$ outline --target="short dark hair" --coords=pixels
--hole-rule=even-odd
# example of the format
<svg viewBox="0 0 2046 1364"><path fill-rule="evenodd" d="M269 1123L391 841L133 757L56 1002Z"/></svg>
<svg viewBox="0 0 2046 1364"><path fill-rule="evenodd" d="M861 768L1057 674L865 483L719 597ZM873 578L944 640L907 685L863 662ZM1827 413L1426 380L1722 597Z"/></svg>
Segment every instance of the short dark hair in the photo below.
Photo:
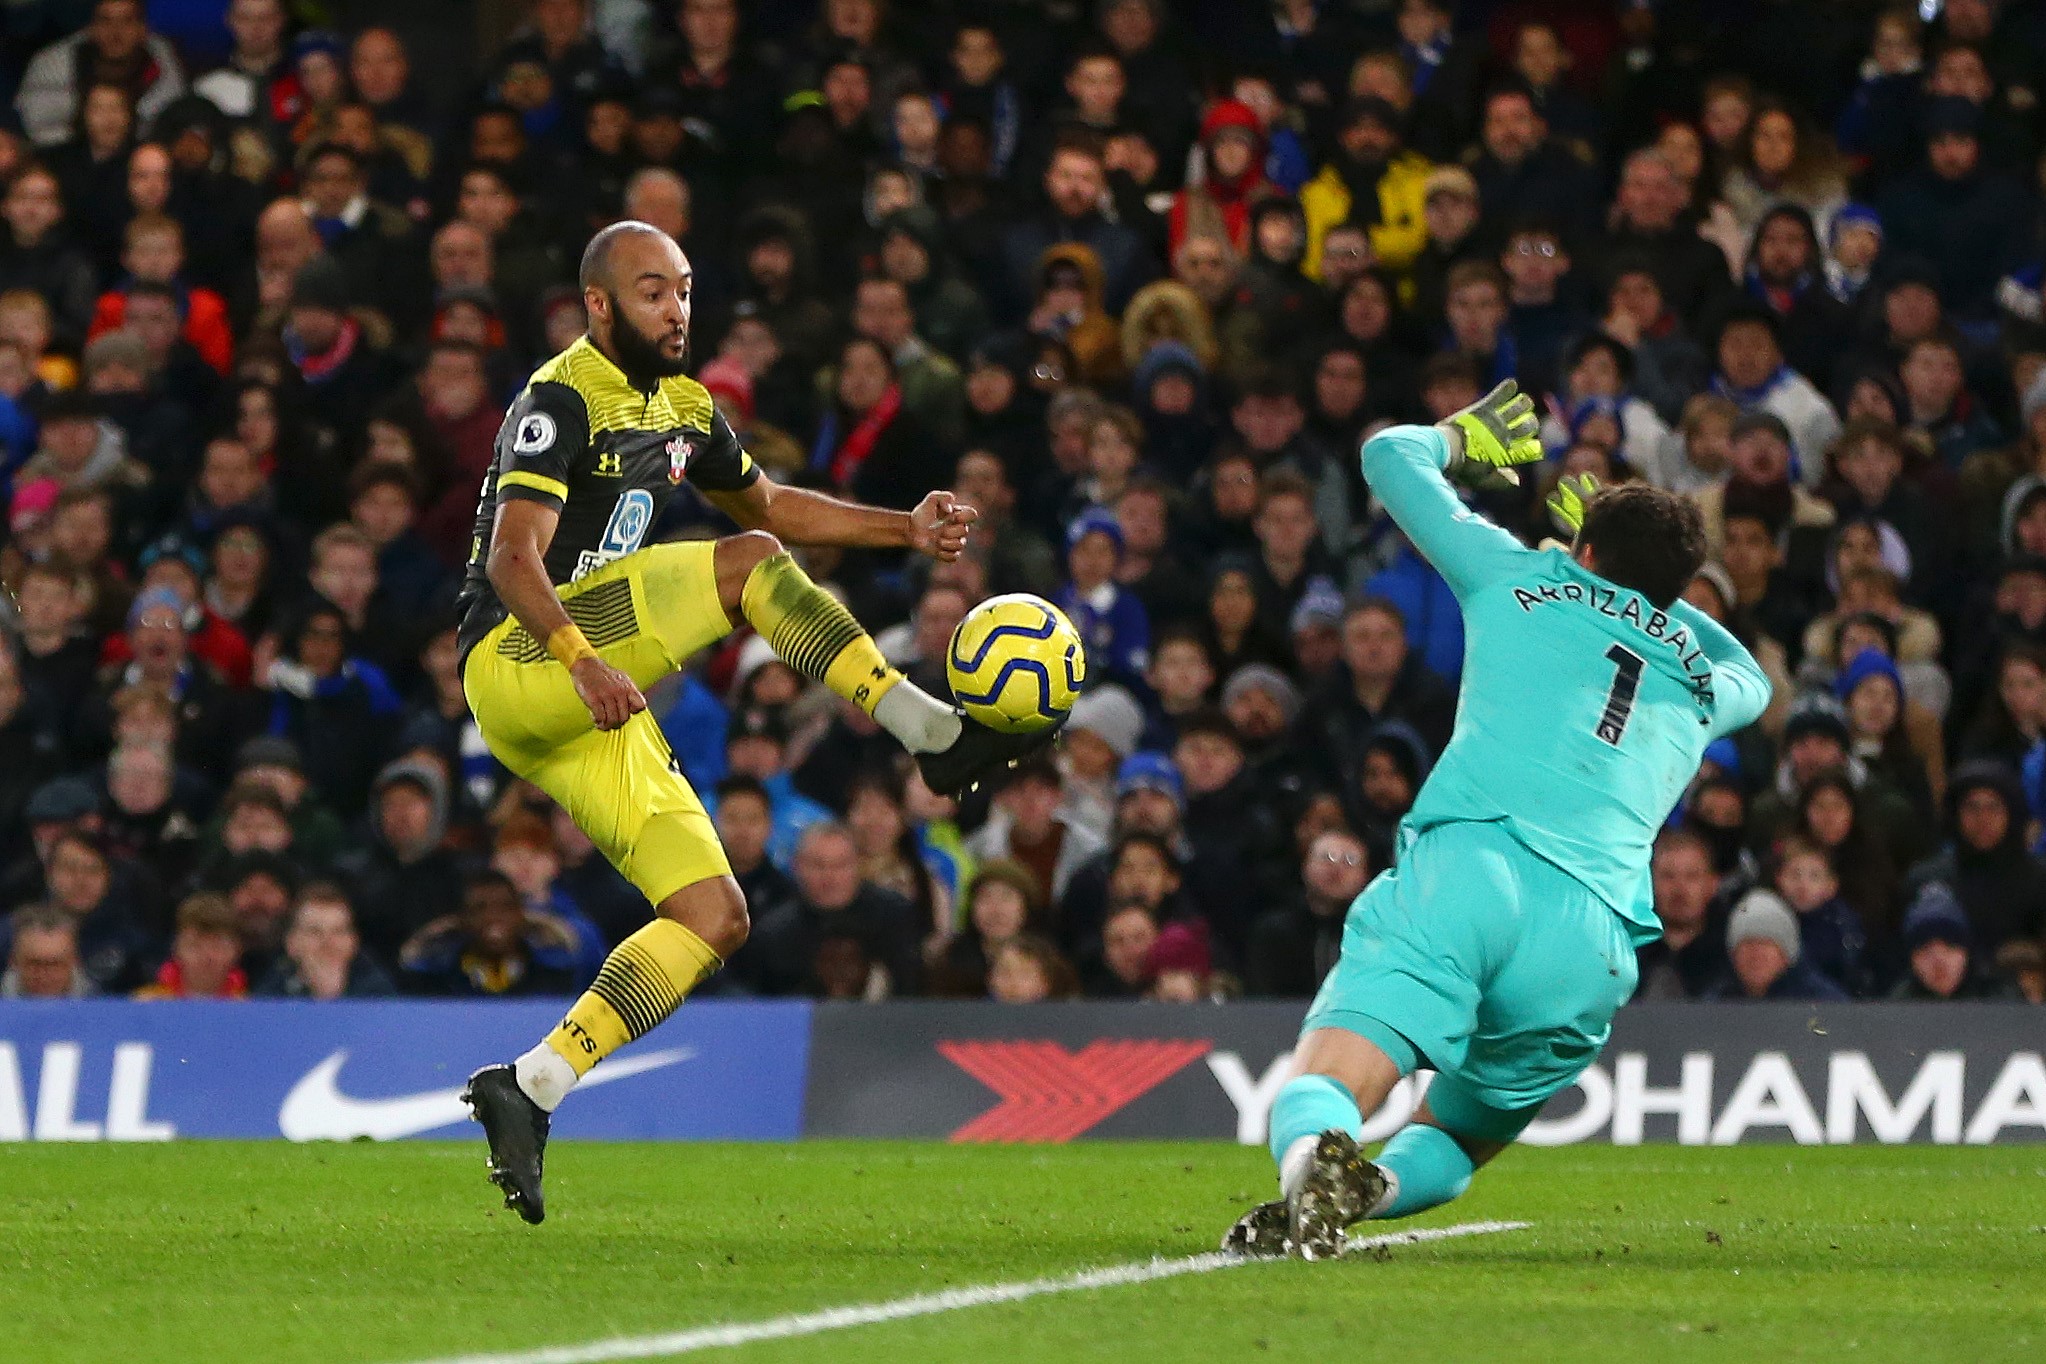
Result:
<svg viewBox="0 0 2046 1364"><path fill-rule="evenodd" d="M1160 836L1142 831L1132 831L1121 835L1116 839L1109 862L1111 867L1120 863L1125 852L1132 847L1141 846L1152 850L1164 866L1176 876L1183 876L1183 869L1181 860L1168 841Z"/></svg>
<svg viewBox="0 0 2046 1364"><path fill-rule="evenodd" d="M771 796L762 783L755 778L742 774L729 774L716 784L714 791L720 803L733 796L749 796L757 799L771 808L773 803Z"/></svg>
<svg viewBox="0 0 2046 1364"><path fill-rule="evenodd" d="M1014 766L1003 786L1004 791L1031 782L1058 787L1063 786L1063 776L1056 764L1048 758L1039 756L1025 759Z"/></svg>
<svg viewBox="0 0 2046 1364"><path fill-rule="evenodd" d="M136 300L145 298L158 299L170 302L175 306L179 305L181 300L179 291L170 285L157 281L135 280L128 287L128 299L131 304Z"/></svg>
<svg viewBox="0 0 2046 1364"><path fill-rule="evenodd" d="M1708 862L1712 862L1712 844L1706 836L1694 827L1679 824L1665 827L1654 840L1652 856L1659 856L1680 847L1690 847L1700 852Z"/></svg>
<svg viewBox="0 0 2046 1364"><path fill-rule="evenodd" d="M1403 608L1390 598L1378 595L1366 595L1348 604L1344 613L1344 620L1367 614L1380 614L1393 621L1404 634L1407 626L1406 614Z"/></svg>
<svg viewBox="0 0 2046 1364"><path fill-rule="evenodd" d="M364 160L361 154L351 145L337 141L328 140L313 143L302 153L300 159L302 167L309 172L314 163L330 157L338 157L349 162L351 171L358 174L364 169Z"/></svg>
<svg viewBox="0 0 2046 1364"><path fill-rule="evenodd" d="M480 890L502 890L511 896L515 902L519 902L519 893L515 884L506 874L495 869L486 867L471 872L463 878L465 900L469 893Z"/></svg>
<svg viewBox="0 0 2046 1364"><path fill-rule="evenodd" d="M413 505L416 512L422 495L419 477L409 466L390 459L371 459L363 462L349 478L347 492L351 503L372 489L387 486L397 487Z"/></svg>
<svg viewBox="0 0 2046 1364"><path fill-rule="evenodd" d="M1579 535L1580 542L1592 548L1595 572L1613 582L1644 594L1656 608L1666 608L1682 594L1708 555L1703 516L1691 499L1640 483L1625 483L1602 490L1587 509Z"/></svg>

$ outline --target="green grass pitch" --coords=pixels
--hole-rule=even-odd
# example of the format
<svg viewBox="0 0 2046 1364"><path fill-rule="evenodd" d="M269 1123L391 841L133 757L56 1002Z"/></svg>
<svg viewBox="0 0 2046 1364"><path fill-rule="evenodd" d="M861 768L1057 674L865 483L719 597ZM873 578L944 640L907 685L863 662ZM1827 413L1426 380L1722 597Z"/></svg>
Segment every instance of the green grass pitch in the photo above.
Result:
<svg viewBox="0 0 2046 1364"><path fill-rule="evenodd" d="M1123 1144L1013 1149L863 1142L744 1146L558 1144L550 1153L550 1221L530 1229L497 1206L476 1142L379 1146L191 1143L146 1147L0 1146L0 1358L9 1361L412 1361L677 1330L1210 1250L1235 1213L1270 1186L1264 1153L1219 1145ZM1524 1219L1531 1229L1408 1247L1334 1264L1266 1263L704 1352L702 1359L874 1361L1420 1361L1909 1360L2037 1360L2046 1349L2046 1146L1994 1148L1580 1148L1511 1151L1460 1201L1413 1224Z"/></svg>

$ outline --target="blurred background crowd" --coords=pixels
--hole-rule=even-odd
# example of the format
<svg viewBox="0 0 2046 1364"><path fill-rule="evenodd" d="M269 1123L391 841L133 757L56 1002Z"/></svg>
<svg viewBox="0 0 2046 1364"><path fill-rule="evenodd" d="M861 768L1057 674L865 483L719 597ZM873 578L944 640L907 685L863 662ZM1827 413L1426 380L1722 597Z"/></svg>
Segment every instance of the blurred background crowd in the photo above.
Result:
<svg viewBox="0 0 2046 1364"><path fill-rule="evenodd" d="M688 776L712 807L756 926L717 988L763 995L1202 999L1310 994L1337 954L1347 904L1392 858L1395 827L1453 728L1462 624L1448 589L1374 506L1355 452L1384 423L1441 418L1509 375L1543 402L1548 464L1479 509L1534 541L1553 480L1580 470L1685 491L1704 508L1714 557L1686 595L1746 641L1777 684L1766 718L1715 748L1657 847L1651 891L1667 937L1641 954L1644 997L2030 999L2046 996L2046 273L2040 222L2046 7L2036 0L1145 0L156 0L7 0L0 11L0 496L0 996L557 995L580 987L648 909L559 810L492 762L466 712L450 605L500 418L532 367L582 331L576 259L594 229L627 215L671 232L695 265L694 372L773 475L898 508L948 486L983 511L968 557L944 568L870 553L806 553L917 682L941 693L950 630L990 592L1037 591L1063 604L1087 640L1091 678L1057 754L962 805L931 795L888 737L741 633L649 698ZM693 502L662 535L717 534L716 513Z"/></svg>

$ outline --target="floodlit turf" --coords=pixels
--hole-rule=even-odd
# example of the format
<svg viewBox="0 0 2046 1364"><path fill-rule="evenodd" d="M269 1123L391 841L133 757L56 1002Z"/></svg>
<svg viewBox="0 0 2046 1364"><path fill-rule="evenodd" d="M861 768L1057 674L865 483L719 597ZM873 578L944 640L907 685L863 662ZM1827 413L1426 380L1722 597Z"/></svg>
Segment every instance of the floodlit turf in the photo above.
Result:
<svg viewBox="0 0 2046 1364"><path fill-rule="evenodd" d="M192 1144L140 1147L0 1146L0 1359L39 1361L408 1361L732 1322L1208 1250L1236 1211L1269 1186L1263 1153L1217 1145L1086 1145L1063 1148L965 1148L912 1144L709 1146L558 1145L551 1154L549 1223L530 1229L500 1209L481 1176L481 1144L370 1145ZM1531 1230L1440 1242L1335 1265L1259 1264L1145 1284L1054 1296L703 1354L737 1361L1248 1361L1838 1360L2036 1360L2046 1348L2046 1146L1993 1148L1580 1148L1510 1152L1462 1201L1414 1225L1520 1218Z"/></svg>

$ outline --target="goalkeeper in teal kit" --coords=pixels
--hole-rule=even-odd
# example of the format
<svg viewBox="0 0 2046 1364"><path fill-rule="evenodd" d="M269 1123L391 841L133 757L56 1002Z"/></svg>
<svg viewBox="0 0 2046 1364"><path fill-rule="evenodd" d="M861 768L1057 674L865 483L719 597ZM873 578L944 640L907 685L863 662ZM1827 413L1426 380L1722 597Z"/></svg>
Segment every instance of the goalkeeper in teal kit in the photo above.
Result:
<svg viewBox="0 0 2046 1364"><path fill-rule="evenodd" d="M1401 1218L1459 1197L1474 1174L1595 1059L1636 980L1635 948L1659 935L1648 886L1651 843L1714 739L1747 726L1766 709L1771 685L1748 652L1723 629L1678 599L1706 556L1702 520L1687 499L1640 485L1566 484L1549 505L1574 542L1534 551L1463 505L1449 478L1512 478L1509 466L1541 459L1532 404L1509 383L1436 427L1392 427L1365 444L1362 471L1376 498L1454 591L1465 617L1466 657L1455 733L1399 829L1395 867L1369 884L1349 911L1341 956L1307 1014L1296 1056L1300 1074L1279 1093L1269 1123L1283 1198L1244 1215L1223 1244L1250 1253L1292 1252L1310 1260L1340 1253L1345 1226L1364 1218ZM1437 1073L1423 1105L1373 1162L1357 1150L1362 1114L1375 1110L1402 1077L1424 1067Z"/></svg>

